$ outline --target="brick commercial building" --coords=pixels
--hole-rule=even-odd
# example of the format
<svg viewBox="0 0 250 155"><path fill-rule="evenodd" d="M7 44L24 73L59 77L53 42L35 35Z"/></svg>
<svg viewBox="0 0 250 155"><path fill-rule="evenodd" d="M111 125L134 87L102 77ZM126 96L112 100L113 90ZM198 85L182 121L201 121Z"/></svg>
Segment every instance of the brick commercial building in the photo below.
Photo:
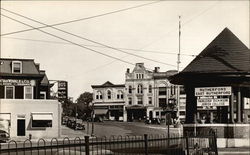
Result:
<svg viewBox="0 0 250 155"><path fill-rule="evenodd" d="M11 138L16 137L21 137L26 138L30 136L37 138L44 137L59 137L60 135L61 104L56 100L50 100L50 85L47 77L44 70L40 70L39 64L36 64L33 59L9 59L1 58L0 61L0 129L8 132Z"/></svg>

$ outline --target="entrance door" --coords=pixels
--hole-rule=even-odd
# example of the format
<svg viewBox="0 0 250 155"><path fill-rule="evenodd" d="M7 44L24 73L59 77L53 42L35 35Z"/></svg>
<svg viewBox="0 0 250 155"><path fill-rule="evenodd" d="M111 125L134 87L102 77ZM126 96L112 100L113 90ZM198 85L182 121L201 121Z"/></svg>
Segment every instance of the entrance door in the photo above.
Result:
<svg viewBox="0 0 250 155"><path fill-rule="evenodd" d="M17 122L17 136L25 136L25 119L18 119Z"/></svg>
<svg viewBox="0 0 250 155"><path fill-rule="evenodd" d="M149 119L152 120L153 118L153 112L151 110L149 113Z"/></svg>

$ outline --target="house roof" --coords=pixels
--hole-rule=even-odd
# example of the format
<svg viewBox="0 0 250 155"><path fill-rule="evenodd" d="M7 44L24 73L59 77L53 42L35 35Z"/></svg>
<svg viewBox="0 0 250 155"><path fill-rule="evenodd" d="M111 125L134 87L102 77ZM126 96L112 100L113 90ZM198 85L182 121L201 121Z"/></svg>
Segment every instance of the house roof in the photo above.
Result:
<svg viewBox="0 0 250 155"><path fill-rule="evenodd" d="M116 87L125 87L125 85L123 84L114 84L109 81L105 82L104 84L100 85L91 85L92 88L103 88Z"/></svg>
<svg viewBox="0 0 250 155"><path fill-rule="evenodd" d="M246 46L227 28L225 28L200 54L181 72L184 73L189 72L196 73L207 73L228 72L250 72L250 51L247 46Z"/></svg>
<svg viewBox="0 0 250 155"><path fill-rule="evenodd" d="M20 59L4 58L0 58L0 70L1 76L12 77L35 77L39 78L44 77L44 74L41 74L35 63L33 59ZM12 63L13 61L17 61L22 63L22 72L20 74L12 73Z"/></svg>

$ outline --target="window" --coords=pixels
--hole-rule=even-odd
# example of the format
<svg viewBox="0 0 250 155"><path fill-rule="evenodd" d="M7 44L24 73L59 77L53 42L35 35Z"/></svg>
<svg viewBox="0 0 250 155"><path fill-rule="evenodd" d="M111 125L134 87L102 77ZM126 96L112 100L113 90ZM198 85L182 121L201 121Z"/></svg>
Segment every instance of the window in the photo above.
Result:
<svg viewBox="0 0 250 155"><path fill-rule="evenodd" d="M171 95L175 95L175 88L176 90L175 86L172 86L170 87L171 91Z"/></svg>
<svg viewBox="0 0 250 155"><path fill-rule="evenodd" d="M139 73L137 74L136 75L136 79L143 79L144 78L144 74L140 73Z"/></svg>
<svg viewBox="0 0 250 155"><path fill-rule="evenodd" d="M122 91L118 91L117 98L118 99L123 99L123 92Z"/></svg>
<svg viewBox="0 0 250 155"><path fill-rule="evenodd" d="M52 127L52 119L53 121L52 113L32 113L32 127Z"/></svg>
<svg viewBox="0 0 250 155"><path fill-rule="evenodd" d="M45 91L41 91L40 94L40 99L46 99L46 92Z"/></svg>
<svg viewBox="0 0 250 155"><path fill-rule="evenodd" d="M128 90L130 95L132 92L132 86L131 87L130 85Z"/></svg>
<svg viewBox="0 0 250 155"><path fill-rule="evenodd" d="M6 86L5 89L5 98L8 99L14 99L14 86Z"/></svg>
<svg viewBox="0 0 250 155"><path fill-rule="evenodd" d="M132 98L128 98L128 104L131 105L132 105Z"/></svg>
<svg viewBox="0 0 250 155"><path fill-rule="evenodd" d="M142 97L138 97L137 100L138 105L139 104L143 104L143 102Z"/></svg>
<svg viewBox="0 0 250 155"><path fill-rule="evenodd" d="M148 92L151 93L152 93L152 85L149 85L149 89Z"/></svg>
<svg viewBox="0 0 250 155"><path fill-rule="evenodd" d="M96 97L96 99L102 99L102 93L99 91L98 90Z"/></svg>
<svg viewBox="0 0 250 155"><path fill-rule="evenodd" d="M166 87L159 87L159 95L166 95Z"/></svg>
<svg viewBox="0 0 250 155"><path fill-rule="evenodd" d="M111 99L111 91L109 89L107 92L107 98L110 99Z"/></svg>
<svg viewBox="0 0 250 155"><path fill-rule="evenodd" d="M148 100L148 104L152 104L152 97L149 97Z"/></svg>
<svg viewBox="0 0 250 155"><path fill-rule="evenodd" d="M159 112L157 110L156 115L157 116L159 116Z"/></svg>
<svg viewBox="0 0 250 155"><path fill-rule="evenodd" d="M25 92L24 90L25 96L24 94L25 99L33 99L33 87L29 86L26 86L24 87L25 89L24 88Z"/></svg>
<svg viewBox="0 0 250 155"><path fill-rule="evenodd" d="M19 61L13 61L12 64L12 73L22 73L22 63Z"/></svg>
<svg viewBox="0 0 250 155"><path fill-rule="evenodd" d="M137 89L137 93L142 94L143 92L143 88L141 84L139 84Z"/></svg>

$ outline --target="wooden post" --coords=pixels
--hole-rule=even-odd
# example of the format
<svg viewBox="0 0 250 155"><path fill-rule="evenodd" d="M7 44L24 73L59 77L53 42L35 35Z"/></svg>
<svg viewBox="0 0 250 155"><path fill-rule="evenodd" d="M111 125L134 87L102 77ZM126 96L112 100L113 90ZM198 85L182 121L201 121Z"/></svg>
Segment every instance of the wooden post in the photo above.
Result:
<svg viewBox="0 0 250 155"><path fill-rule="evenodd" d="M144 134L144 138L145 148L145 155L148 155L148 135L146 134Z"/></svg>
<svg viewBox="0 0 250 155"><path fill-rule="evenodd" d="M238 92L237 99L237 123L241 123L241 91L239 87L237 94Z"/></svg>
<svg viewBox="0 0 250 155"><path fill-rule="evenodd" d="M85 138L85 149L86 155L89 155L89 136L84 136Z"/></svg>
<svg viewBox="0 0 250 155"><path fill-rule="evenodd" d="M231 97L230 108L230 122L233 123L234 123L234 96L233 87L232 89Z"/></svg>

